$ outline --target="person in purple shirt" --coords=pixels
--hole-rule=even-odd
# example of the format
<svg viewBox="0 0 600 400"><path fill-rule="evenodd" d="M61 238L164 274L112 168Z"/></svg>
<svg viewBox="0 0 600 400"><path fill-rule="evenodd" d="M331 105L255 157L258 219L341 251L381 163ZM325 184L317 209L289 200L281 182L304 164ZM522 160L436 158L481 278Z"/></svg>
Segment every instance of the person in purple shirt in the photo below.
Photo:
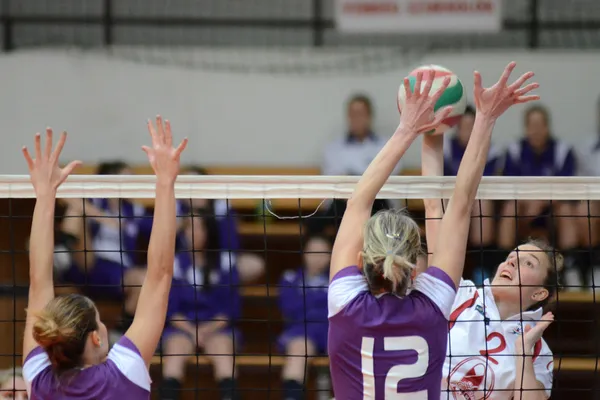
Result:
<svg viewBox="0 0 600 400"><path fill-rule="evenodd" d="M220 388L222 399L236 399L235 345L239 338L239 334L234 326L240 315L239 279L235 268L223 267L216 219L211 215L204 215L201 210L194 210L191 216L183 218L183 243L179 243L179 249L175 259L173 289L170 294L167 321L162 340L163 368L163 383L161 389L161 400L175 400L179 398L189 356L196 353L196 349L202 349L212 363L214 374Z"/></svg>
<svg viewBox="0 0 600 400"><path fill-rule="evenodd" d="M539 98L525 95L538 84L521 87L534 73L527 73L507 87L507 81L516 63L510 63L497 83L489 89L482 88L480 75L476 71L474 95L478 116L457 176L455 189L442 220L430 267L413 281L418 255L422 252L419 226L404 213L393 210L380 212L370 218L372 203L397 163L418 135L435 129L451 110L447 107L434 113L436 103L449 83L449 79L430 97L434 74L428 72L423 89L423 73L411 81L405 77L404 88L407 98L397 130L361 177L350 199L333 247L328 298L329 332L328 343L333 387L336 398L350 400L405 398L434 400L440 398L442 369L446 353L448 319L463 271L470 220L470 213L486 162L495 120L512 105Z"/></svg>
<svg viewBox="0 0 600 400"><path fill-rule="evenodd" d="M176 148L172 148L172 136L169 122L157 117L156 128L148 121L148 126L152 139L152 147L143 146L156 175L156 203L148 254L148 268L133 323L124 336L109 350L107 330L92 300L82 295L54 296L53 276L54 216L57 189L80 162L73 162L61 169L58 162L67 134L62 135L56 149L52 151L52 130L46 130L46 148L42 150L40 134L35 137L35 160L31 157L27 149L23 150L37 198L31 229L30 258L30 288L23 346L23 373L31 400L61 400L82 399L95 400L124 399L133 400L150 399L151 380L148 369L164 327L173 272L176 223L174 186L179 169L179 158L187 143L186 139Z"/></svg>
<svg viewBox="0 0 600 400"><path fill-rule="evenodd" d="M279 287L278 305L284 320L284 330L278 340L279 348L287 355L282 372L284 391L284 399L289 400L300 400L304 398L305 392L304 383L308 380L305 375L307 358L320 354L327 354L327 336L328 332L327 309L328 272L330 260L331 246L330 242L325 236L310 236L306 241L303 252L304 264L301 268L286 271L280 280Z"/></svg>
<svg viewBox="0 0 600 400"><path fill-rule="evenodd" d="M478 266L473 273L473 279L478 285L493 272L486 266L499 264L499 252L495 245L495 203L490 200L480 200L475 203L471 213L471 225L469 233L469 246L478 251L478 255L475 260ZM476 116L475 108L468 105L458 124L455 135L444 135L443 158L444 176L456 176L473 128ZM501 175L503 154L499 148L492 144L484 170L484 176Z"/></svg>
<svg viewBox="0 0 600 400"><path fill-rule="evenodd" d="M551 124L549 111L541 105L534 105L527 109L524 114L525 137L511 144L508 148L505 159L504 176L559 177L576 176L576 159L574 149L566 143L552 136L550 128ZM549 223L556 226L557 244L565 256L565 269L572 269L586 259L580 260L583 254L582 250L576 250L579 244L577 232L577 220L568 216L576 216L576 206L573 202L559 201L531 200L527 201L506 201L503 206L502 213L499 223L498 245L508 253L525 237L529 236L532 227L552 228ZM548 215L560 216L549 221ZM517 236L517 232L522 233L523 238Z"/></svg>
<svg viewBox="0 0 600 400"><path fill-rule="evenodd" d="M217 222L219 241L219 246L223 251L221 254L221 264L223 268L236 268L242 283L251 283L264 274L265 270L265 265L264 260L256 254L244 252L240 252L241 247L240 238L237 225L237 217L228 200L220 199L204 199L197 198L193 199L182 199L178 201L178 215L188 215L191 209L201 209L214 216ZM198 166L188 166L185 170L186 175L207 175L207 172L202 168ZM180 229L180 237L182 232Z"/></svg>

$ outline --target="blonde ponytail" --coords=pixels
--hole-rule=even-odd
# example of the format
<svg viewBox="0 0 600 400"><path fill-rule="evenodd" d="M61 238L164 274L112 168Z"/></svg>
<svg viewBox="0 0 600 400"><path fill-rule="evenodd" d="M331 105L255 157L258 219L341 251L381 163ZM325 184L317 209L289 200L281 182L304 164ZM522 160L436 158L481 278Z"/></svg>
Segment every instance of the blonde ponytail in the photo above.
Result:
<svg viewBox="0 0 600 400"><path fill-rule="evenodd" d="M403 296L409 288L412 270L416 268L417 259L422 251L421 247L420 232L418 225L401 210L386 210L379 212L369 219L365 227L363 259L366 267L365 274L373 289L389 291Z"/></svg>

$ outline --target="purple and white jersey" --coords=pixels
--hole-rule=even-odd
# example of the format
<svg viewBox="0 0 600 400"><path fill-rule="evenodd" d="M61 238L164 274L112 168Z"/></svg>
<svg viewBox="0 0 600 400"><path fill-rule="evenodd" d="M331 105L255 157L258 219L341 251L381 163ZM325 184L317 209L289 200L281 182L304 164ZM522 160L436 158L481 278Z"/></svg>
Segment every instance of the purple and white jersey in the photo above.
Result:
<svg viewBox="0 0 600 400"><path fill-rule="evenodd" d="M442 369L445 358L448 330L448 319L456 293L456 288L450 277L439 268L430 267L415 280L414 287L410 294L402 298L392 294L371 295L365 278L355 265L339 271L332 280L328 293L329 333L328 344L331 374L335 398L348 400L440 400Z"/></svg>
<svg viewBox="0 0 600 400"><path fill-rule="evenodd" d="M150 393L151 381L148 370L137 348L131 340L124 336L113 346L105 363L76 371L72 374L68 373L60 377L56 375L52 369L48 356L41 347L37 347L27 356L23 368L23 375L26 382L30 400L107 400L112 399L145 400L150 399Z"/></svg>

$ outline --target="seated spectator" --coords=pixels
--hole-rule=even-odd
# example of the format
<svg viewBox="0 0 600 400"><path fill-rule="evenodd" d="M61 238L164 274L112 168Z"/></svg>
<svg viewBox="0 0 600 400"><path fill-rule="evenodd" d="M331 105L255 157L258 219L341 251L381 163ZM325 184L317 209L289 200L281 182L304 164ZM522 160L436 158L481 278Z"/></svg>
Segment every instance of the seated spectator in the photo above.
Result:
<svg viewBox="0 0 600 400"><path fill-rule="evenodd" d="M576 204L576 214L581 217L577 219L577 232L579 236L580 253L579 262L581 269L570 269L565 274L564 281L566 286L575 287L586 285L590 287L600 288L600 201L581 201ZM596 121L597 131L579 142L577 157L578 176L600 177L600 97L596 104ZM586 253L591 250L591 257Z"/></svg>
<svg viewBox="0 0 600 400"><path fill-rule="evenodd" d="M163 369L163 383L160 396L164 400L178 399L185 373L188 359L199 349L203 350L212 363L215 377L220 387L222 399L237 399L234 389L237 372L234 363L235 343L239 336L234 324L240 313L240 300L237 275L235 269L231 272L220 267L221 260L217 222L213 217L196 215L186 218L183 224L183 238L175 261L173 287L170 294L167 324L164 331L162 341Z"/></svg>
<svg viewBox="0 0 600 400"><path fill-rule="evenodd" d="M237 269L241 283L254 282L264 274L265 268L264 260L256 254L240 252L240 236L237 229L237 219L234 210L232 210L227 200L219 199L202 199L197 198L193 199L179 200L177 214L182 215L189 214L191 209L204 210L207 214L212 215L216 218L219 237L219 248L223 250L221 264L222 268L229 268L234 265ZM206 171L202 168L197 166L191 166L186 169L186 175L206 175Z"/></svg>
<svg viewBox="0 0 600 400"><path fill-rule="evenodd" d="M505 176L535 176L539 177L558 176L574 176L576 171L576 163L574 151L569 145L552 136L550 132L550 116L548 110L542 106L536 105L526 110L524 119L525 129L525 137L509 146L506 156L504 172ZM566 216L574 216L574 203L565 201L529 200L527 201L506 201L503 206L502 217L499 222L499 245L508 252L520 241L530 234L532 223L541 222L546 230L554 228L557 239L558 246L565 256L565 269L574 268L577 263L577 250L578 243L577 226L574 219ZM552 221L547 221L545 216L553 215ZM517 238L516 231L521 237Z"/></svg>
<svg viewBox="0 0 600 400"><path fill-rule="evenodd" d="M386 138L381 138L374 133L372 129L373 107L370 99L364 95L355 95L349 101L347 106L348 132L342 137L334 141L326 148L321 171L323 175L336 176L343 175L358 176L362 175L368 166L386 142ZM319 234L326 230L329 225L337 227L345 210L345 200L337 199L325 205L325 210L319 213L309 220L308 231ZM373 208L373 212L389 208L388 200L376 199ZM400 163L392 173L397 175L400 170Z"/></svg>
<svg viewBox="0 0 600 400"><path fill-rule="evenodd" d="M124 296L124 316L119 331L125 332L133 320L140 289L145 275L145 269L137 266L141 264L136 256L141 235L149 237L153 219L147 214L145 208L125 199L93 199L89 200L73 199L66 200L67 208L62 224L59 246L66 247L71 251L68 266L62 273L61 279L67 282L80 285L91 298L105 297L118 299ZM101 175L131 175L129 167L123 162L102 163L97 172Z"/></svg>
<svg viewBox="0 0 600 400"><path fill-rule="evenodd" d="M279 339L279 345L287 356L282 373L284 384L284 399L289 400L300 400L305 398L304 384L307 380L305 376L307 358L313 356L327 353L328 322L327 317L327 291L329 280L329 268L331 249L330 241L321 236L311 236L307 241L304 247L304 266L296 270L290 270L285 272L281 280L279 288L279 306L285 322L284 331Z"/></svg>
<svg viewBox="0 0 600 400"><path fill-rule="evenodd" d="M478 286L494 272L488 266L498 265L504 254L498 255L498 251L495 246L495 221L494 202L490 200L478 200L471 211L472 216L469 237L469 246L481 253L477 257L477 264L485 267L477 267L474 272L473 280ZM452 136L445 136L444 151L444 176L456 176L474 125L475 117L475 109L469 105L458 124L456 134ZM502 168L502 154L499 148L492 145L489 150L488 159L484 172L484 176L500 175Z"/></svg>
<svg viewBox="0 0 600 400"><path fill-rule="evenodd" d="M26 390L26 384L23 378L22 369L14 367L1 371L0 372L0 400L8 399L15 400L27 400L28 396Z"/></svg>

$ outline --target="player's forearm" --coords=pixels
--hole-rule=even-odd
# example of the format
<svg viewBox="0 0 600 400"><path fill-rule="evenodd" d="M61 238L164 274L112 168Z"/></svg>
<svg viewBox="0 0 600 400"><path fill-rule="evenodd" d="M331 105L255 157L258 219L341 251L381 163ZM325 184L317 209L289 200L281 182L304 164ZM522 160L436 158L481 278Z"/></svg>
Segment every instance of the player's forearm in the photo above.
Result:
<svg viewBox="0 0 600 400"><path fill-rule="evenodd" d="M416 137L415 133L406 131L404 128L399 127L396 131L373 160L360 179L349 202L349 206L367 209L371 209L377 194L381 189L406 151L410 146Z"/></svg>
<svg viewBox="0 0 600 400"><path fill-rule="evenodd" d="M435 136L431 136L425 135L423 141L422 152L421 156L422 162L422 176L442 176L444 171L443 144L443 136L439 135ZM443 213L442 199L423 199L426 217L425 228L427 243L429 249L434 249L437 234Z"/></svg>
<svg viewBox="0 0 600 400"><path fill-rule="evenodd" d="M469 212L474 201L487 160L488 155L491 142L491 135L496 121L477 113L473 130L459 168L456 180L456 184L451 201L452 207L456 207L465 213Z"/></svg>
<svg viewBox="0 0 600 400"><path fill-rule="evenodd" d="M541 386L535 375L532 356L527 356L523 357L521 352L515 356L516 360L516 372L514 392L514 400L544 400L547 398L544 390Z"/></svg>
<svg viewBox="0 0 600 400"><path fill-rule="evenodd" d="M156 190L156 196L152 230L148 250L148 278L160 278L173 275L174 256L176 231L176 205L174 193L174 182L162 182L157 179Z"/></svg>
<svg viewBox="0 0 600 400"><path fill-rule="evenodd" d="M50 193L38 196L34 210L31 228L29 257L30 261L30 286L53 284L53 262L54 240L55 193Z"/></svg>

